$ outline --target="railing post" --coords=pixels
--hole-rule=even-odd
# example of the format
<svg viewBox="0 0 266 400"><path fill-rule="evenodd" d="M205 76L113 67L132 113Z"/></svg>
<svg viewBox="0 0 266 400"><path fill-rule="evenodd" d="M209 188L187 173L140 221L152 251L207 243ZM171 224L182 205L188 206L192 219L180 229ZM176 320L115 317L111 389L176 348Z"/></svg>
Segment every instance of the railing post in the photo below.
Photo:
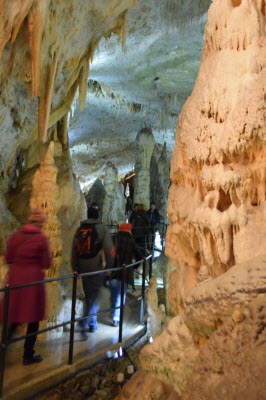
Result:
<svg viewBox="0 0 266 400"><path fill-rule="evenodd" d="M120 307L120 311L119 330L119 337L118 341L121 343L122 342L123 330L123 326L124 308L124 301L125 283L125 266L123 266L122 271L121 288Z"/></svg>
<svg viewBox="0 0 266 400"><path fill-rule="evenodd" d="M150 257L149 262L149 282L152 276L152 270L153 264L152 257Z"/></svg>
<svg viewBox="0 0 266 400"><path fill-rule="evenodd" d="M69 351L68 364L72 364L73 362L73 356L74 342L74 338L75 318L76 301L77 287L77 282L78 276L77 272L74 272L73 276L72 293L72 298L71 317L70 336L69 347Z"/></svg>
<svg viewBox="0 0 266 400"><path fill-rule="evenodd" d="M146 268L146 259L145 257L143 261L142 278L142 296L141 300L140 317L140 321L141 325L144 325L144 317L145 299L145 286Z"/></svg>
<svg viewBox="0 0 266 400"><path fill-rule="evenodd" d="M9 307L10 289L8 285L5 286L4 297L4 305L3 320L2 331L0 356L1 354L0 361L0 396L2 396L3 392L4 375L5 365L6 352L8 344L7 335L8 337L8 317Z"/></svg>

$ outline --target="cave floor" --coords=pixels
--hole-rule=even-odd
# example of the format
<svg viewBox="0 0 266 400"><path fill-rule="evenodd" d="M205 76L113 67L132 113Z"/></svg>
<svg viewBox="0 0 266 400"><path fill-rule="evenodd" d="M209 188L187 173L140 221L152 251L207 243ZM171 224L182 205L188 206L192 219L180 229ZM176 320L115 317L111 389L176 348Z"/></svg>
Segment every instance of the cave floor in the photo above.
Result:
<svg viewBox="0 0 266 400"><path fill-rule="evenodd" d="M98 330L94 333L88 333L89 337L88 341L82 341L78 327L75 328L74 346L73 365L68 365L69 334L69 329L64 332L61 338L48 341L37 342L35 348L37 354L41 354L44 358L42 362L37 364L22 366L23 346L24 341L16 342L10 345L8 349L4 379L3 399L22 399L37 398L34 394L39 391L43 390L54 385L63 379L81 369L87 367L100 360L106 358L106 351L111 350L118 349L118 333L119 329L111 325L112 320L110 312L98 316ZM132 339L142 332L144 328L139 322L140 310L140 301L135 301L125 306L124 313L123 336L123 345L129 343ZM103 288L101 303L101 310L109 308L109 288ZM138 289L133 293L129 291L127 297L127 302L139 296L140 290Z"/></svg>

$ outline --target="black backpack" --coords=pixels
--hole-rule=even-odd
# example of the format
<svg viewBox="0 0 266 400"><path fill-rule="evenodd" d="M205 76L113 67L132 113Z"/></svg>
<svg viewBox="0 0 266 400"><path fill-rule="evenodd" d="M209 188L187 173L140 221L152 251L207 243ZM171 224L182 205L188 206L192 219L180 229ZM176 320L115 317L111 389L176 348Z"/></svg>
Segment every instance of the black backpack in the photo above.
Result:
<svg viewBox="0 0 266 400"><path fill-rule="evenodd" d="M98 232L97 232L95 224L83 223L79 228L76 237L75 246L76 244L76 250L79 258L92 258L96 256L102 248L102 243L99 242Z"/></svg>

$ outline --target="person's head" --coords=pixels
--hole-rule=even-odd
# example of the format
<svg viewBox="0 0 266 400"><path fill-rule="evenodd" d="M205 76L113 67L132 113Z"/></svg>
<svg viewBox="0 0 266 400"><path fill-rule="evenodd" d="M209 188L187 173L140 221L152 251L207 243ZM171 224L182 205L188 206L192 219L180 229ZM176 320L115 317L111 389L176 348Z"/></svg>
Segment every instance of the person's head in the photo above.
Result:
<svg viewBox="0 0 266 400"><path fill-rule="evenodd" d="M120 223L119 230L120 231L122 231L131 233L132 229L132 225L129 223L122 223L121 225Z"/></svg>
<svg viewBox="0 0 266 400"><path fill-rule="evenodd" d="M135 203L133 208L135 212L136 210L137 212L139 205L138 203Z"/></svg>
<svg viewBox="0 0 266 400"><path fill-rule="evenodd" d="M31 209L28 217L28 221L30 224L38 227L41 228L43 227L45 223L47 218L42 209L36 208L32 208L34 209Z"/></svg>
<svg viewBox="0 0 266 400"><path fill-rule="evenodd" d="M150 208L153 212L155 210L156 206L157 205L153 202L151 202L150 204Z"/></svg>
<svg viewBox="0 0 266 400"><path fill-rule="evenodd" d="M139 205L138 209L142 211L145 211L145 207L144 204L139 204Z"/></svg>
<svg viewBox="0 0 266 400"><path fill-rule="evenodd" d="M90 219L98 219L99 217L99 213L98 209L91 207L89 207L87 211L87 218Z"/></svg>
<svg viewBox="0 0 266 400"><path fill-rule="evenodd" d="M98 204L94 202L90 205L90 208L93 208L98 210L99 208Z"/></svg>

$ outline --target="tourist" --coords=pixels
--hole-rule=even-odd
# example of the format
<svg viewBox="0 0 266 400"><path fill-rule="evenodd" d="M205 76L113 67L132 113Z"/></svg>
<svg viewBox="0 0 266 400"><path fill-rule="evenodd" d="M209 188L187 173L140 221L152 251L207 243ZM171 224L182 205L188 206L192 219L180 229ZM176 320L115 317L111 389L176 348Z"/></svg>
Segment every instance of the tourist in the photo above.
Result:
<svg viewBox="0 0 266 400"><path fill-rule="evenodd" d="M124 223L119 226L119 230L116 236L115 242L116 244L116 254L115 258L114 267L121 267L132 263L133 258L134 256L136 261L143 259L142 258L142 252L140 248L138 248L131 233L132 229L132 225L129 223ZM112 316L113 326L119 326L120 316L120 309L119 309L121 302L121 290L122 270L118 271L115 271L111 274L109 283L111 291L111 300ZM134 271L133 267L125 269L124 301L125 305L126 293L129 284L134 288Z"/></svg>
<svg viewBox="0 0 266 400"><path fill-rule="evenodd" d="M8 241L5 256L5 261L10 267L7 283L10 286L23 285L29 283L41 281L44 279L44 270L51 266L51 258L48 240L41 231L46 221L46 217L41 209L33 209L28 218L28 224L21 227L17 232L12 235ZM39 321L44 320L45 316L46 301L44 284L39 284L10 290L10 297L8 319L9 326L7 338L9 341L19 325L27 323L27 335L38 332L39 326ZM25 339L23 361L24 365L36 363L42 361L43 357L35 354L34 348L38 334L35 334ZM3 311L3 303L1 306L1 316Z"/></svg>
<svg viewBox="0 0 266 400"><path fill-rule="evenodd" d="M149 249L151 249L154 247L156 228L157 228L156 225L160 223L160 215L155 203L151 201L150 208L147 212L147 213L149 220L150 232Z"/></svg>
<svg viewBox="0 0 266 400"><path fill-rule="evenodd" d="M103 261L102 250L103 252L107 268L111 268L113 264L115 253L114 246L110 235L107 229L101 222L99 218L99 213L96 208L90 207L87 213L87 219L81 222L79 227L76 232L74 237L72 249L72 268L79 273L83 273L97 271L101 271L103 268ZM82 276L82 281L85 298L85 308L84 317L98 312L99 308L99 298L101 287L103 286L105 274L101 274L90 276ZM93 315L80 321L81 333L83 339L85 340L89 337L86 333L87 326L89 328L89 332L95 332L97 329L97 315Z"/></svg>
<svg viewBox="0 0 266 400"><path fill-rule="evenodd" d="M134 206L134 210L130 219L130 223L132 224L132 233L135 239L136 243L139 247L146 248L146 241L150 231L149 228L149 219L146 212L143 204L135 204Z"/></svg>

